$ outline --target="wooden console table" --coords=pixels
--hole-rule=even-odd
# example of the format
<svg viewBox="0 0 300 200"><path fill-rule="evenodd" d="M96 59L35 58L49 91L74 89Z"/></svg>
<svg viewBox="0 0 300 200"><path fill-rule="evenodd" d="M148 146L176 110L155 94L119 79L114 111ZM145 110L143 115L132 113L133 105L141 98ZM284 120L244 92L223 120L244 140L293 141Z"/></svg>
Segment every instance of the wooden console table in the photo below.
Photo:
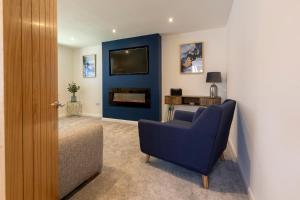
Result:
<svg viewBox="0 0 300 200"><path fill-rule="evenodd" d="M177 105L183 105L198 106L207 107L211 105L214 105L221 104L221 97L211 98L213 97L201 96L165 96L165 104L167 104L169 105L168 110L168 115L167 120L171 120L173 118L174 112L174 106Z"/></svg>

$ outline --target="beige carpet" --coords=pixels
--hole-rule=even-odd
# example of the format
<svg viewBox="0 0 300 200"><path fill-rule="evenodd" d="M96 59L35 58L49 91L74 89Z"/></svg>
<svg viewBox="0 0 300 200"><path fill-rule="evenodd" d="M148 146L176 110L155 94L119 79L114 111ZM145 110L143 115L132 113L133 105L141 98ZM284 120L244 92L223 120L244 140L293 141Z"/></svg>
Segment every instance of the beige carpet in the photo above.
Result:
<svg viewBox="0 0 300 200"><path fill-rule="evenodd" d="M104 167L102 173L75 194L71 199L74 200L164 200L195 200L199 199L206 200L244 200L248 198L236 163L230 160L230 153L226 152L225 156L227 160L218 162L213 172L210 177L210 186L209 190L203 190L200 175L197 173L158 159L151 157L151 163L145 163L145 156L140 152L137 126L127 124L111 122L102 122L104 129Z"/></svg>

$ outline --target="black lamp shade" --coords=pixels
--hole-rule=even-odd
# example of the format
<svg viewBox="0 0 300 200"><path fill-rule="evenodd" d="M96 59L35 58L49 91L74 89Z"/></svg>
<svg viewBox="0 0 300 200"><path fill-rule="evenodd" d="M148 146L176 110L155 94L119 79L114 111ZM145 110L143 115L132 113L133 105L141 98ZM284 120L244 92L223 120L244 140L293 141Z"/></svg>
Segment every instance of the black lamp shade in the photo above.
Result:
<svg viewBox="0 0 300 200"><path fill-rule="evenodd" d="M207 75L206 82L209 83L217 83L222 82L221 76L221 72L208 72Z"/></svg>

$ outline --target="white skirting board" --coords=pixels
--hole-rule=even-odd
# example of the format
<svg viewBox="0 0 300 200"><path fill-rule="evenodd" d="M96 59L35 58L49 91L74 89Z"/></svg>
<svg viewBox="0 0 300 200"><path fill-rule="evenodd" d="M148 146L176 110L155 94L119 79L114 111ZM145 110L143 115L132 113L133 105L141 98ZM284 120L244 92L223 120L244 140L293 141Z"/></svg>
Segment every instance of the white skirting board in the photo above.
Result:
<svg viewBox="0 0 300 200"><path fill-rule="evenodd" d="M95 114L83 113L79 116L93 117L97 118L101 118L103 117L99 114ZM60 113L59 118L68 117L68 115L66 114L61 114Z"/></svg>
<svg viewBox="0 0 300 200"><path fill-rule="evenodd" d="M138 125L138 121L125 120L110 118L102 118L103 121L117 122L122 123L130 124L134 125Z"/></svg>
<svg viewBox="0 0 300 200"><path fill-rule="evenodd" d="M102 118L102 115L100 113L98 114L82 113L81 115L83 116L90 117Z"/></svg>
<svg viewBox="0 0 300 200"><path fill-rule="evenodd" d="M248 195L250 200L255 200L255 198L252 190L250 186L247 186L247 184L244 173L243 174L243 170L241 170L241 166L239 165L237 153L235 150L236 149L232 147L234 147L232 142L229 138L228 143L230 145L228 145L230 149L230 153L231 153L234 159L237 163L239 168L240 173L242 177L244 184L247 188Z"/></svg>

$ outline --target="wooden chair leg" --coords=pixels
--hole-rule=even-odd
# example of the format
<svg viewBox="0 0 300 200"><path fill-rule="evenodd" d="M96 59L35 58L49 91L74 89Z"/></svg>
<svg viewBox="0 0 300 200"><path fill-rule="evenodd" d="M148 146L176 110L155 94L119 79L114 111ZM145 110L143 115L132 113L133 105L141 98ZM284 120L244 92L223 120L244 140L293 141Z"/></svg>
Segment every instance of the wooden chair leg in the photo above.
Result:
<svg viewBox="0 0 300 200"><path fill-rule="evenodd" d="M223 152L220 157L221 162L222 161L225 161L225 157Z"/></svg>
<svg viewBox="0 0 300 200"><path fill-rule="evenodd" d="M202 175L202 179L203 187L206 189L210 188L209 187L209 181L208 176L206 176Z"/></svg>
<svg viewBox="0 0 300 200"><path fill-rule="evenodd" d="M147 154L146 157L146 162L149 163L150 161L150 155Z"/></svg>

